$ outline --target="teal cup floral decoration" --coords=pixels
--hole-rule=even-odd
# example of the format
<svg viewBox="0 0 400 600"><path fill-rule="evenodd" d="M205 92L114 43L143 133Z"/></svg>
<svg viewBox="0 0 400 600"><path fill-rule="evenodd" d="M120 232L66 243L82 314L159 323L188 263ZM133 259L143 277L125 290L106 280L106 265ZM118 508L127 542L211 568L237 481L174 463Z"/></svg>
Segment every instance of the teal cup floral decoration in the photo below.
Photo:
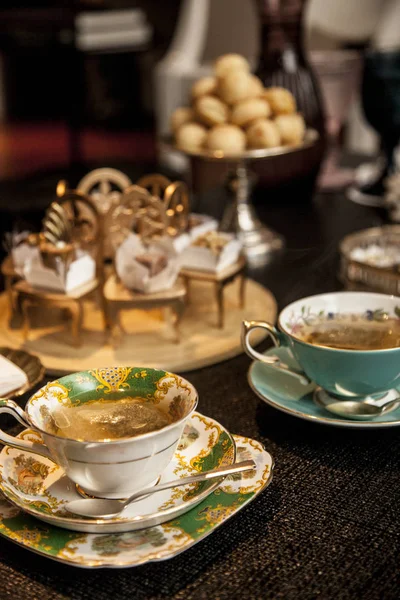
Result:
<svg viewBox="0 0 400 600"><path fill-rule="evenodd" d="M349 319L357 322L358 329L367 331L371 324L381 324L390 334L400 327L400 298L383 294L364 292L336 292L307 297L292 303L282 310L278 318L278 327L264 321L244 321L242 328L242 342L245 352L253 359L265 363L299 378L305 384L312 381L336 397L362 399L368 396L379 396L400 385L400 347L388 347L376 349L362 349L362 339L355 350L319 344L302 339L302 335L314 323L333 320L339 324ZM284 363L276 356L266 356L255 350L250 344L250 333L254 328L265 328L275 345L288 347L301 366L302 371L296 371ZM396 336L392 337L396 344Z"/></svg>

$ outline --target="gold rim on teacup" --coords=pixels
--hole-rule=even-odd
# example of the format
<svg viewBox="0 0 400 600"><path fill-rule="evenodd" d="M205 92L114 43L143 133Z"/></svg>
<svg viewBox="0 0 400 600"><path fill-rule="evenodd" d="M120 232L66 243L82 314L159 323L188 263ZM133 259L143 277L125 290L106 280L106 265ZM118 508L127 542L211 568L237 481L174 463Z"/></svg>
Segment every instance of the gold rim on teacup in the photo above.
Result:
<svg viewBox="0 0 400 600"><path fill-rule="evenodd" d="M63 468L69 478L90 495L119 498L127 496L155 481L170 461L181 436L186 421L195 410L198 403L198 393L192 384L180 376L158 369L139 367L108 367L69 375L46 385L28 400L25 413L15 402L8 400L0 400L0 412L11 413L22 425L30 427L41 435L44 444L15 438L0 430L0 441L7 445L45 456ZM99 400L118 400L126 397L141 398L165 408L173 419L172 423L154 431L121 438L95 441L61 436L46 428L46 419L50 419L59 406L77 406L84 403Z"/></svg>

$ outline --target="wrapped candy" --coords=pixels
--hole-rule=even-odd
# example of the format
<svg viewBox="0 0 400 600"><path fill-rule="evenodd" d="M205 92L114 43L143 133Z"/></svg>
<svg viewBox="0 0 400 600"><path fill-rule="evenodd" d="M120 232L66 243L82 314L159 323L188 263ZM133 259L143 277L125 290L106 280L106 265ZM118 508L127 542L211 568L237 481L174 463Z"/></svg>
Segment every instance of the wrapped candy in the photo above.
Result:
<svg viewBox="0 0 400 600"><path fill-rule="evenodd" d="M218 221L207 215L199 214L195 213L191 213L189 217L189 231L190 239L193 240L202 235L211 231L217 230L218 226Z"/></svg>
<svg viewBox="0 0 400 600"><path fill-rule="evenodd" d="M56 269L45 266L39 253L26 262L23 269L23 276L30 285L35 288L44 289L59 292L69 293L84 285L88 284L94 280L96 276L96 264L94 260L88 253L81 250L77 250L75 259L67 265L59 258Z"/></svg>
<svg viewBox="0 0 400 600"><path fill-rule="evenodd" d="M239 258L242 247L240 241L230 234L213 231L209 231L193 240L191 245L182 253L181 262L183 268L188 269L201 270L213 272L219 272L236 262Z"/></svg>
<svg viewBox="0 0 400 600"><path fill-rule="evenodd" d="M119 247L116 253L115 260L115 266L117 274L123 284L129 289L144 293L154 293L171 288L174 284L178 276L180 268L180 261L169 238L162 238L145 246L139 237L134 234L130 234Z"/></svg>

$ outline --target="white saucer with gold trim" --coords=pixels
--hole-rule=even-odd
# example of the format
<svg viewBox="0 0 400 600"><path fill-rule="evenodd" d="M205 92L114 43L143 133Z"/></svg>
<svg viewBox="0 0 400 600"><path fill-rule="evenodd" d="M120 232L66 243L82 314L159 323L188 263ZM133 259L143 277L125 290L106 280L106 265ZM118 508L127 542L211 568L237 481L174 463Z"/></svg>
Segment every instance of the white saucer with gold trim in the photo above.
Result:
<svg viewBox="0 0 400 600"><path fill-rule="evenodd" d="M164 561L176 556L200 542L229 520L250 503L270 484L273 474L274 460L258 441L234 435L237 449L237 461L252 459L257 463L257 469L229 477L200 503L179 517L155 527L122 533L99 534L93 533L89 534L64 530L52 525L44 525L4 499L0 491L0 535L21 546L44 557L77 567L88 568L129 568L153 561Z"/></svg>
<svg viewBox="0 0 400 600"><path fill-rule="evenodd" d="M125 532L154 526L179 516L198 504L220 485L224 477L195 484L174 488L150 495L131 504L119 515L112 519L92 519L70 514L64 508L64 504L80 497L74 485L65 475L61 468L50 460L31 452L26 452L6 446L0 454L0 488L5 497L25 512L45 522L70 530L95 533ZM160 481L167 481L215 468L219 466L232 464L236 458L236 449L234 441L229 432L215 420L195 412L188 420L179 444L171 462L161 476ZM31 430L24 430L19 437L33 441L41 441L39 435Z"/></svg>

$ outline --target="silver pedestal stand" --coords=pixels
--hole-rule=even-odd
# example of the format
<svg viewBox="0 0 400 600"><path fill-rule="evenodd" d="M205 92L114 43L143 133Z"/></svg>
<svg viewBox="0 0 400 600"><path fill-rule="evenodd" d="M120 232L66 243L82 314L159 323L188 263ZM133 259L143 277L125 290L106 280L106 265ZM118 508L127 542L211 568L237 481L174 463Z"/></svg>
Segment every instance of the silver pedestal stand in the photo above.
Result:
<svg viewBox="0 0 400 600"><path fill-rule="evenodd" d="M188 156L210 161L223 161L232 167L231 172L228 177L228 186L233 194L233 201L227 208L223 216L220 226L220 231L231 231L235 233L243 244L243 250L249 262L265 261L272 253L284 248L284 238L263 224L257 217L250 200L251 196L251 186L250 163L254 161L296 152L300 151L315 144L318 138L318 133L310 128L306 133L303 143L297 146L285 146L264 149L248 150L240 155L228 155L220 151L201 150L190 152L184 151L175 146L171 138L164 138L161 142L163 148L181 152Z"/></svg>

